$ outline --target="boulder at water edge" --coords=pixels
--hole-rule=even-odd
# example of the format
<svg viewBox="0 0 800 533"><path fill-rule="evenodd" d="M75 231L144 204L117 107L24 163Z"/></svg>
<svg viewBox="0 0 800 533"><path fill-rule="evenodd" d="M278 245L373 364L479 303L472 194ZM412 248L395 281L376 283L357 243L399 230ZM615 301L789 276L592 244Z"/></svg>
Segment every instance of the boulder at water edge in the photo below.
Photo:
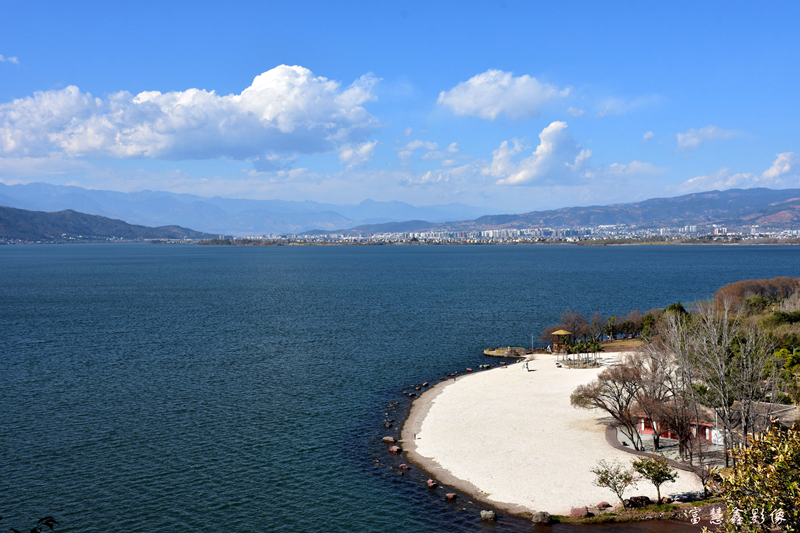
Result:
<svg viewBox="0 0 800 533"><path fill-rule="evenodd" d="M532 523L537 524L544 524L546 525L551 523L552 519L551 515L547 512L543 511L538 512L534 513L531 519Z"/></svg>
<svg viewBox="0 0 800 533"><path fill-rule="evenodd" d="M649 497L645 496L636 496L629 499L624 500L624 504L626 508L640 508L645 507L651 504L652 502Z"/></svg>
<svg viewBox="0 0 800 533"><path fill-rule="evenodd" d="M480 512L481 520L492 521L496 521L497 517L495 512L491 510L483 510Z"/></svg>

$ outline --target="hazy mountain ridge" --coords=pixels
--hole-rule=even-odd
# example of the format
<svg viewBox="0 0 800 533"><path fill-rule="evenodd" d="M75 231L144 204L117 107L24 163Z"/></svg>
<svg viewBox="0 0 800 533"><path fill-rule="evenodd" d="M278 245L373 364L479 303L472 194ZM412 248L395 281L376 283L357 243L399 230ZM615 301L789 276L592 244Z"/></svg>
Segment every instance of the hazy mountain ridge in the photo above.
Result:
<svg viewBox="0 0 800 533"><path fill-rule="evenodd" d="M620 224L659 227L690 225L780 225L788 227L800 227L800 189L775 190L762 188L755 188L695 193L672 198L655 198L639 202L601 206L573 207L531 212L515 215L489 215L470 220L424 225L417 220L404 223L388 225L362 225L342 232L347 233L375 233L392 232L453 231L475 231L493 229L542 227L559 228L591 227Z"/></svg>
<svg viewBox="0 0 800 533"><path fill-rule="evenodd" d="M415 219L424 219L435 223L476 217L494 210L453 203L449 204L418 207L400 201L380 202L365 200L359 204L337 205L306 201L231 199L218 197L208 198L187 194L181 194L159 191L144 191L132 193L85 189L73 186L63 186L40 183L8 186L0 183L0 204L21 209L52 212L70 209L89 214L122 219L130 223L150 226L179 225L213 233L230 234L299 233L311 229L333 230L339 228L348 228L367 223L399 222Z"/></svg>
<svg viewBox="0 0 800 533"><path fill-rule="evenodd" d="M211 235L178 226L165 226L155 228L128 224L123 221L95 215L91 215L70 210L51 212L32 211L0 206L0 239L7 240L38 241L87 241L117 239L128 240L151 239L181 239L185 238L198 239L216 237L216 235Z"/></svg>

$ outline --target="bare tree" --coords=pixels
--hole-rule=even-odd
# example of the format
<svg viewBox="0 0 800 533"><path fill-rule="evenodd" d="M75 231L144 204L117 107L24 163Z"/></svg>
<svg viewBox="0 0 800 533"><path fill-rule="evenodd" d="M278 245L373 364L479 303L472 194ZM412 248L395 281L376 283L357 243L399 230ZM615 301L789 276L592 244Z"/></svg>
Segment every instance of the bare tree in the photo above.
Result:
<svg viewBox="0 0 800 533"><path fill-rule="evenodd" d="M657 365L667 391L665 400L656 405L658 419L677 436L680 456L685 457L690 456L688 445L692 435L692 426L697 423L698 416L695 387L695 375L692 365L692 317L677 311L667 311L660 315L658 321L659 338L645 345L643 352L651 361L650 365Z"/></svg>
<svg viewBox="0 0 800 533"><path fill-rule="evenodd" d="M589 322L583 314L568 309L561 314L560 319L561 323L566 326L566 330L571 332L571 338L573 341L581 339L585 339L590 335L589 326Z"/></svg>
<svg viewBox="0 0 800 533"><path fill-rule="evenodd" d="M610 414L619 424L622 431L631 441L636 450L641 450L641 441L637 428L637 420L632 411L632 405L638 392L640 379L636 368L626 365L618 365L607 368L599 374L597 379L588 384L578 386L570 397L571 405L578 408L589 409L599 408Z"/></svg>
<svg viewBox="0 0 800 533"><path fill-rule="evenodd" d="M696 316L692 341L694 352L694 366L708 392L705 399L715 411L719 420L723 426L723 444L725 456L725 465L729 466L731 442L736 424L733 407L736 393L735 370L732 358L732 350L741 321L741 313L730 314L730 305L723 301L717 303L716 307L702 306Z"/></svg>
<svg viewBox="0 0 800 533"><path fill-rule="evenodd" d="M713 478L716 469L712 466L713 456L709 451L707 442L701 438L697 438L690 441L690 452L696 460L689 467L691 471L695 474L703 485L704 494L704 498L708 497Z"/></svg>
<svg viewBox="0 0 800 533"><path fill-rule="evenodd" d="M669 403L671 396L668 384L668 365L659 357L647 352L640 352L633 355L626 356L625 363L637 369L639 377L639 388L636 395L636 402L643 414L648 417L654 430L652 435L654 451L658 451L660 444L660 436L669 425L669 420L665 408Z"/></svg>
<svg viewBox="0 0 800 533"><path fill-rule="evenodd" d="M605 320L601 312L595 312L591 317L589 328L590 333L593 338L599 340L603 332Z"/></svg>
<svg viewBox="0 0 800 533"><path fill-rule="evenodd" d="M756 427L757 416L767 418L773 408L770 403L765 403L766 409L762 414L758 412L759 400L765 399L765 391L771 387L774 394L777 378L774 366L769 364L775 347L771 338L752 322L739 324L732 360L733 378L734 378L733 397L739 404L739 412L742 435L742 445L747 446L747 435L752 434L761 428Z"/></svg>

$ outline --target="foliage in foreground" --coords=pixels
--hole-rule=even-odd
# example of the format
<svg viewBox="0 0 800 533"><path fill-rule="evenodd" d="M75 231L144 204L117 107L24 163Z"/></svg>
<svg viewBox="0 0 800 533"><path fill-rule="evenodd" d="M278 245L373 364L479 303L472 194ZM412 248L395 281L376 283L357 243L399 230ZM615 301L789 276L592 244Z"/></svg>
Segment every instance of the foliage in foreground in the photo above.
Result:
<svg viewBox="0 0 800 533"><path fill-rule="evenodd" d="M783 533L800 533L800 446L800 429L786 429L776 424L765 433L754 438L750 447L735 449L733 453L736 463L731 473L722 480L722 496L727 508L727 517L721 530L727 533L740 532L763 532L762 525L768 528L778 526Z"/></svg>
<svg viewBox="0 0 800 533"><path fill-rule="evenodd" d="M598 476L593 483L599 487L608 488L615 493L624 507L623 495L628 488L635 487L639 479L635 474L633 470L625 469L620 463L616 462L609 463L604 460L599 460L597 466L590 471Z"/></svg>
<svg viewBox="0 0 800 533"><path fill-rule="evenodd" d="M30 533L42 533L45 526L49 528L50 531L53 531L54 527L53 526L59 523L51 516L46 516L46 517L39 519L36 526L30 530ZM20 533L19 531L13 528L8 529L14 533ZM0 517L0 521L3 519Z"/></svg>
<svg viewBox="0 0 800 533"><path fill-rule="evenodd" d="M674 482L677 478L677 473L670 465L666 458L660 456L646 457L633 461L633 469L645 479L653 483L657 490L657 503L660 503L661 498L660 489L661 485L668 482Z"/></svg>

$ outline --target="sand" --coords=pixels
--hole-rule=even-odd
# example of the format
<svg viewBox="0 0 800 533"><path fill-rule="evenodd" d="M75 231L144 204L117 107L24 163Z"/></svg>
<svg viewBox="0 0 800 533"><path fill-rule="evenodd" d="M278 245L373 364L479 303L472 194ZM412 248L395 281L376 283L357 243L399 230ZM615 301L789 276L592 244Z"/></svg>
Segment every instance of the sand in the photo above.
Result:
<svg viewBox="0 0 800 533"><path fill-rule="evenodd" d="M529 371L520 363L472 374L439 384L426 392L414 402L403 428L401 442L409 460L426 470L440 483L454 487L476 499L513 513L545 511L555 514L569 514L570 508L595 505L600 502L620 503L609 489L593 486L594 475L590 471L600 459L617 460L628 466L636 456L613 448L605 440L606 414L602 411L577 409L570 406L569 396L576 386L590 381L603 369L569 369L556 367L554 355L539 355L536 360L528 363ZM679 472L678 481L661 486L661 496L702 490L702 484L689 472ZM644 495L656 499L656 489L650 482L641 481L625 496ZM607 364L613 362L620 354L601 354Z"/></svg>

